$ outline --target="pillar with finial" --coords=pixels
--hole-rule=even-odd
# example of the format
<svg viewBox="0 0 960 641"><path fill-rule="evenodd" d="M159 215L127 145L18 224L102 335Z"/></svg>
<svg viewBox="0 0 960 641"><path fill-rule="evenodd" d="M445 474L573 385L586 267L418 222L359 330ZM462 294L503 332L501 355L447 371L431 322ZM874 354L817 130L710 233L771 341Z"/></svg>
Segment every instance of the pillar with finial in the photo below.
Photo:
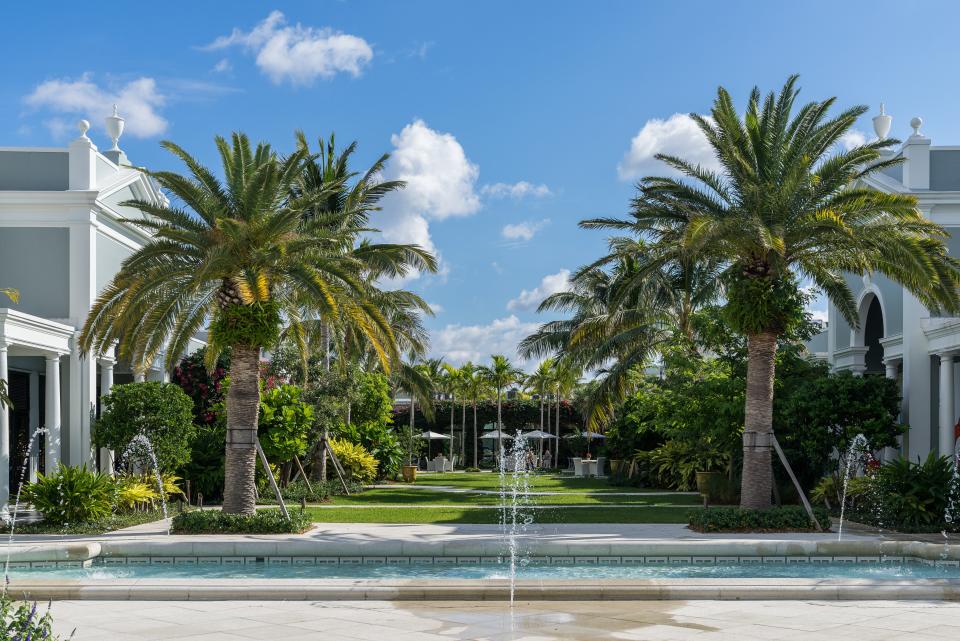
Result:
<svg viewBox="0 0 960 641"><path fill-rule="evenodd" d="M70 190L93 190L96 185L96 160L97 148L87 135L91 124L86 120L80 120L77 124L79 136L70 143L68 151L69 159L69 176L68 185Z"/></svg>
<svg viewBox="0 0 960 641"><path fill-rule="evenodd" d="M910 122L913 132L905 142L902 148L901 153L904 158L903 169L903 185L912 190L930 190L930 159L931 139L923 135L919 130L923 123L921 117L913 117Z"/></svg>
<svg viewBox="0 0 960 641"><path fill-rule="evenodd" d="M113 106L113 113L105 118L105 124L106 130L113 143L111 148L103 153L106 156L117 165L124 165L129 163L124 152L119 148L118 143L119 139L123 132L125 121L118 113L118 107L115 103Z"/></svg>

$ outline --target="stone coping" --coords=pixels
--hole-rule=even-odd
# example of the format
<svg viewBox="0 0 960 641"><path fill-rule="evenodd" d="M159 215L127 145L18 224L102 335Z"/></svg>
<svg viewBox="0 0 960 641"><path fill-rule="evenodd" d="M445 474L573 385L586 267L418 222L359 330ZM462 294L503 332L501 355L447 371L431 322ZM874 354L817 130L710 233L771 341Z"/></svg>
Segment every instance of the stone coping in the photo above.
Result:
<svg viewBox="0 0 960 641"><path fill-rule="evenodd" d="M148 579L103 581L59 580L12 580L7 591L16 597L31 600L65 599L74 600L290 600L479 600L506 601L510 599L511 587L507 579L452 580L396 580L222 579L210 580ZM520 580L515 583L514 600L797 600L960 600L960 579L890 580L844 579L779 579L662 579L590 581Z"/></svg>
<svg viewBox="0 0 960 641"><path fill-rule="evenodd" d="M100 542L25 544L6 547L11 562L58 561L81 561L114 557L322 557L405 557L428 556L463 557L469 556L484 557L501 556L506 549L498 537L457 540L329 540L319 541L291 538L246 538L208 536L204 537L159 537L147 539L105 540ZM960 546L910 541L855 540L847 541L813 540L658 540L605 542L601 540L569 542L532 538L523 540L522 553L532 556L750 556L758 557L871 556L910 557L921 559L960 561ZM0 552L0 562L6 557Z"/></svg>

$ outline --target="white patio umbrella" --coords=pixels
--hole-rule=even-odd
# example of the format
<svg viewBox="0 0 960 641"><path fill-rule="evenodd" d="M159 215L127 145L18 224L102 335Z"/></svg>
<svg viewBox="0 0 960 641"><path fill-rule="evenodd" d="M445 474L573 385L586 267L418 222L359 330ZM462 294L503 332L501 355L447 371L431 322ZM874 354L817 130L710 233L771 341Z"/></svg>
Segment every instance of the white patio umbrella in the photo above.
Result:
<svg viewBox="0 0 960 641"><path fill-rule="evenodd" d="M537 440L539 441L538 448L538 457L542 462L543 454L543 441L547 439L556 439L556 436L547 432L538 429L521 434L522 438L526 439Z"/></svg>
<svg viewBox="0 0 960 641"><path fill-rule="evenodd" d="M573 438L582 437L590 440L597 439L604 439L607 437L603 434L590 431L582 431L584 432L569 434L565 435L565 438Z"/></svg>
<svg viewBox="0 0 960 641"><path fill-rule="evenodd" d="M501 439L501 434L499 430L494 430L484 433L479 439ZM505 440L512 440L514 436L512 436L506 432L502 432L502 438Z"/></svg>
<svg viewBox="0 0 960 641"><path fill-rule="evenodd" d="M430 442L434 440L448 440L451 438L448 436L437 432L431 431L426 431L421 433L420 437L428 440L428 460L432 452L431 451L430 446Z"/></svg>

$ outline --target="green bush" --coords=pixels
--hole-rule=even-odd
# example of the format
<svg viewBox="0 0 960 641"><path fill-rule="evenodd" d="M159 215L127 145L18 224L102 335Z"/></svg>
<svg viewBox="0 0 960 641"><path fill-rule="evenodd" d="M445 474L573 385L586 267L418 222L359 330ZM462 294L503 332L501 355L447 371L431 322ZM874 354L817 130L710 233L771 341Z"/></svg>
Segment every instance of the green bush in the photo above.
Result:
<svg viewBox="0 0 960 641"><path fill-rule="evenodd" d="M172 521L171 532L177 534L265 534L302 533L312 524L306 514L298 510L292 510L288 521L278 509L259 510L251 516L224 513L219 510L195 510L178 514Z"/></svg>
<svg viewBox="0 0 960 641"><path fill-rule="evenodd" d="M304 456L308 447L308 435L314 419L312 407L301 400L301 389L293 385L282 384L261 393L260 410L258 429L258 437L268 459L276 463L283 463L291 460L295 456Z"/></svg>
<svg viewBox="0 0 960 641"><path fill-rule="evenodd" d="M763 510L719 507L693 510L689 515L689 528L699 532L767 532L790 531L815 531L815 526L810 520L804 508L800 506L784 506ZM814 508L814 513L821 526L825 529L830 528L830 518L826 510L821 508Z"/></svg>
<svg viewBox="0 0 960 641"><path fill-rule="evenodd" d="M32 504L43 516L45 521L55 524L70 524L94 521L105 518L111 514L114 506L115 490L113 479L107 475L88 470L84 467L70 467L60 465L52 475L39 474L37 481L26 485L21 494L21 500Z"/></svg>
<svg viewBox="0 0 960 641"><path fill-rule="evenodd" d="M144 382L113 386L109 395L104 397L101 418L95 422L92 435L95 446L108 448L122 453L137 435L144 434L150 441L160 469L171 471L189 461L191 456L191 444L197 431L193 421L193 402L178 385L170 383Z"/></svg>
<svg viewBox="0 0 960 641"><path fill-rule="evenodd" d="M329 442L332 449L350 480L360 483L372 483L377 477L377 470L378 462L363 446L338 438L331 438Z"/></svg>
<svg viewBox="0 0 960 641"><path fill-rule="evenodd" d="M7 594L2 594L0 598L0 639L15 641L56 641L61 638L52 633L52 624L49 604L45 612L40 612L36 602L15 601Z"/></svg>
<svg viewBox="0 0 960 641"><path fill-rule="evenodd" d="M310 503L326 502L331 497L345 494L343 486L332 470L333 478L326 481L315 480L310 482L310 487L302 480L298 480L280 488L283 499L288 503L299 503L303 501ZM276 499L272 491L260 493L258 504L277 504ZM352 481L346 481L351 494L357 494L363 491L363 485Z"/></svg>
<svg viewBox="0 0 960 641"><path fill-rule="evenodd" d="M932 452L924 462L914 462L903 458L884 464L871 475L850 479L856 490L853 497L848 486L848 515L852 520L907 532L924 532L957 531L960 527L956 521L947 523L944 516L952 500L960 516L960 488L953 476L953 468L949 457L937 457Z"/></svg>

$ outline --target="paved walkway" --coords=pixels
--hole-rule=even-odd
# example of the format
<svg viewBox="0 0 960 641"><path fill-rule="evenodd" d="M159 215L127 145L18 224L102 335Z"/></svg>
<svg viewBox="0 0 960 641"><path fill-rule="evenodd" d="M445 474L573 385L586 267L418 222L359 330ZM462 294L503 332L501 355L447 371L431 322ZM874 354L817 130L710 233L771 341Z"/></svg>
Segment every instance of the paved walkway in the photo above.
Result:
<svg viewBox="0 0 960 641"><path fill-rule="evenodd" d="M954 638L960 633L960 604L911 602L702 601L680 602L541 602L519 603L511 611L505 603L458 602L91 602L62 601L53 603L54 628L65 637L76 627L75 641L102 641L110 638L125 641L248 641L252 639L303 641L319 639L385 641L587 641L618 639L627 641L710 640L882 641L889 640L933 641Z"/></svg>
<svg viewBox="0 0 960 641"><path fill-rule="evenodd" d="M299 535L180 535L170 537L162 533L163 527L156 523L102 535L14 535L15 542L58 542L112 540L142 540L152 538L183 541L238 540L309 540L322 543L375 542L389 541L443 543L456 541L485 540L501 536L501 527L497 525L457 524L418 524L319 523L305 534ZM804 540L811 541L836 540L836 533L697 533L680 524L534 524L527 527L523 537L544 541L553 541L571 544L604 544L645 542L655 540ZM865 540L882 538L872 533L857 533L845 527L844 540Z"/></svg>
<svg viewBox="0 0 960 641"><path fill-rule="evenodd" d="M561 491L530 491L524 492L525 495L534 496L555 496L562 495L595 496L599 497L608 496L699 496L698 492L662 491L632 491L614 492L583 490L565 490ZM432 485L398 484L377 484L366 487L370 489L395 489L433 491L463 494L502 495L501 490L476 489L451 486Z"/></svg>

